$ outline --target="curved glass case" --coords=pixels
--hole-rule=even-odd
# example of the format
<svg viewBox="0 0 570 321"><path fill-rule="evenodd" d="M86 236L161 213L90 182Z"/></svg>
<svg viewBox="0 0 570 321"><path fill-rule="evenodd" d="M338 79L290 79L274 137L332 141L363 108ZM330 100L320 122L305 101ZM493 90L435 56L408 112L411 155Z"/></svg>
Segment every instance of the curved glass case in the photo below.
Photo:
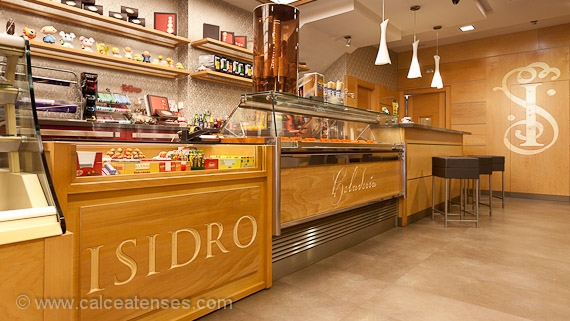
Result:
<svg viewBox="0 0 570 321"><path fill-rule="evenodd" d="M0 33L0 244L4 244L51 236L65 233L65 222L53 189L45 160L35 107L31 71L29 42L20 37Z"/></svg>

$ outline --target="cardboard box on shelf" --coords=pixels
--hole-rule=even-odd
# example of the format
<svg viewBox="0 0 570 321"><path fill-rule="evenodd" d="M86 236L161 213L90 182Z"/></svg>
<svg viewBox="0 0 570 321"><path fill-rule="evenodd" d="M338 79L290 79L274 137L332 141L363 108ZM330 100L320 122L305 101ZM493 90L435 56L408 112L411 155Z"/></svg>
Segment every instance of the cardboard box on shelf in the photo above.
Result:
<svg viewBox="0 0 570 321"><path fill-rule="evenodd" d="M102 175L102 153L100 152L76 151L76 176L97 176Z"/></svg>

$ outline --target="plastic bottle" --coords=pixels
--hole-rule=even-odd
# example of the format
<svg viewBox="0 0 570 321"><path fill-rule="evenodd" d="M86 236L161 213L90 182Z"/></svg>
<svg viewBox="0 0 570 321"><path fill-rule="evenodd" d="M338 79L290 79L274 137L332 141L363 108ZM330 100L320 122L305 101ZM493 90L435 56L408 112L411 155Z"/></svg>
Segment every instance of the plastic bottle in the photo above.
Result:
<svg viewBox="0 0 570 321"><path fill-rule="evenodd" d="M392 102L392 112L394 115L398 115L398 110L399 106L398 102L394 99Z"/></svg>

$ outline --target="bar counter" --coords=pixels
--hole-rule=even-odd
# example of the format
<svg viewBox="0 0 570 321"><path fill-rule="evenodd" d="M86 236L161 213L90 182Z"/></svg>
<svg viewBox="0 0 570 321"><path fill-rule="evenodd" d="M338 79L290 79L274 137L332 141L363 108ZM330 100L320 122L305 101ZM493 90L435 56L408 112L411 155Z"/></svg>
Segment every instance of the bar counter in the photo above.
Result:
<svg viewBox="0 0 570 321"><path fill-rule="evenodd" d="M406 182L404 196L399 199L398 206L398 222L399 226L405 226L430 214L432 201L431 158L435 156L463 156L463 136L471 133L413 123L401 123L399 124L378 126L373 129L376 136L385 138L396 133L390 129L399 128L398 137L392 137L388 139L399 139L405 143L406 153L404 178ZM436 203L442 202L443 186L436 179Z"/></svg>

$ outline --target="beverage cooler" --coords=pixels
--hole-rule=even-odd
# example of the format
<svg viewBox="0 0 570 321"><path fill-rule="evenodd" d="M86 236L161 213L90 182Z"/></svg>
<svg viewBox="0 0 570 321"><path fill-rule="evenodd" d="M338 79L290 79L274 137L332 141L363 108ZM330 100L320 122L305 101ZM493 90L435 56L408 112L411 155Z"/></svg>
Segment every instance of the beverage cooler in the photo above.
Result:
<svg viewBox="0 0 570 321"><path fill-rule="evenodd" d="M279 265L291 267L304 260L306 264L313 263L302 259L318 257L324 253L311 253L331 246L330 242L338 242L341 238L355 239L370 237L369 232L377 234L379 229L395 227L397 212L397 198L404 194L404 143L392 139L399 136L397 127L385 125L391 123L390 115L303 98L292 95L270 91L242 95L241 100L222 130L224 141L230 142L275 144L273 190L273 251L274 279L280 274ZM381 132L383 137L376 137L373 132ZM384 127L382 131L374 131L374 127Z"/></svg>

